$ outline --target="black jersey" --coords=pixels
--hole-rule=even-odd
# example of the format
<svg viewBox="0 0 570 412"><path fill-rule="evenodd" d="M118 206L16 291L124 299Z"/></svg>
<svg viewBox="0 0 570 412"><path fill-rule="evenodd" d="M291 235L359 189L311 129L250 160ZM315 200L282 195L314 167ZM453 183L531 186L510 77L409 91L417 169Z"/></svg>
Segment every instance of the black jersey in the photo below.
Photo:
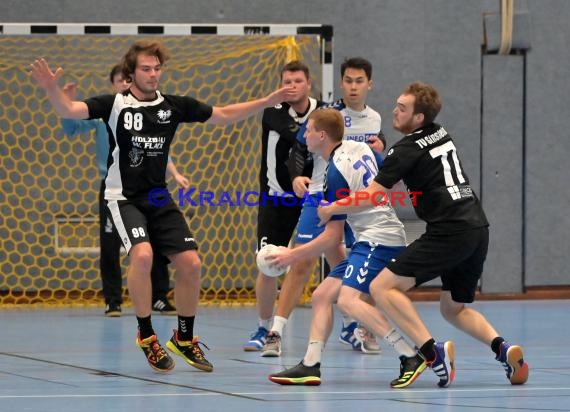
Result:
<svg viewBox="0 0 570 412"><path fill-rule="evenodd" d="M102 118L107 125L110 147L106 180L105 200L121 200L147 194L152 188L166 188L165 176L169 149L179 123L186 122L204 122L211 117L212 107L189 97L157 94L156 100L148 101L140 101L128 91L114 95L104 95L86 99L90 118Z"/></svg>
<svg viewBox="0 0 570 412"><path fill-rule="evenodd" d="M297 132L308 116L314 109L322 105L322 103L313 98L309 98L309 106L307 112L299 115L288 103L283 103L264 110L262 118L262 153L260 173L259 177L260 187L260 191L265 192L270 195L275 195L279 196L285 192L293 193L292 183L287 164L291 149L296 140L296 136Z"/></svg>
<svg viewBox="0 0 570 412"><path fill-rule="evenodd" d="M419 218L427 222L432 230L457 231L478 227L489 226L478 198L470 186L468 177L463 170L454 143L445 129L440 125L432 123L407 135L399 141L389 150L375 181L387 188L392 188L399 180L403 180L409 191L421 192L416 198L415 211Z"/></svg>

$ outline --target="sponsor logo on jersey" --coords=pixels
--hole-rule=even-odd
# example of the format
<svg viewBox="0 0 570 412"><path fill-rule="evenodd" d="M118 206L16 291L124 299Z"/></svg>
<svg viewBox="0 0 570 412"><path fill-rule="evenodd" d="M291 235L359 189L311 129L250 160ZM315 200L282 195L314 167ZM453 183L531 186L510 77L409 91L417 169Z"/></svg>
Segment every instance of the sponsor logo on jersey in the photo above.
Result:
<svg viewBox="0 0 570 412"><path fill-rule="evenodd" d="M350 116L345 116L348 117L352 117L361 119L368 118L368 113L366 112L354 112L352 110Z"/></svg>
<svg viewBox="0 0 570 412"><path fill-rule="evenodd" d="M185 237L184 240L186 242L194 242L195 240L194 238L190 237Z"/></svg>
<svg viewBox="0 0 570 412"><path fill-rule="evenodd" d="M366 134L347 135L343 138L346 140L350 140L358 142L368 142L368 140L372 137L378 136L377 135L377 133L364 133Z"/></svg>
<svg viewBox="0 0 570 412"><path fill-rule="evenodd" d="M137 167L141 165L144 158L144 150L140 149L136 147L134 147L130 150L129 155L130 163L130 167Z"/></svg>
<svg viewBox="0 0 570 412"><path fill-rule="evenodd" d="M170 109L166 110L162 110L162 109L158 111L157 114L159 120L158 121L159 124L165 124L170 123L170 118L172 114L172 112Z"/></svg>
<svg viewBox="0 0 570 412"><path fill-rule="evenodd" d="M152 149L156 150L162 149L164 144L166 141L166 137L153 137L135 136L131 136L131 142L134 147L142 149Z"/></svg>
<svg viewBox="0 0 570 412"><path fill-rule="evenodd" d="M447 189L453 200L457 200L465 198L472 198L473 196L473 191L471 187L470 186L460 185L455 185L451 186L448 186Z"/></svg>
<svg viewBox="0 0 570 412"><path fill-rule="evenodd" d="M428 135L422 138L417 139L416 142L419 146L420 148L424 148L428 146L436 143L448 135L446 131L443 127L440 127L437 131L430 135Z"/></svg>

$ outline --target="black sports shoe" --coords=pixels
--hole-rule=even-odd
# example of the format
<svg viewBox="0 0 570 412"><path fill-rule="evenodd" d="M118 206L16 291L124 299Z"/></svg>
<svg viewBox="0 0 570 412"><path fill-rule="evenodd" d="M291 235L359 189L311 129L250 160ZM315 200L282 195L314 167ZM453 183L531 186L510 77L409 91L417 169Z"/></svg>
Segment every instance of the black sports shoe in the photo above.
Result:
<svg viewBox="0 0 570 412"><path fill-rule="evenodd" d="M110 303L106 305L105 312L105 316L108 317L120 317L122 312L121 311L121 305L117 303L113 302L110 302Z"/></svg>
<svg viewBox="0 0 570 412"><path fill-rule="evenodd" d="M175 364L173 360L159 343L156 334L141 340L137 334L136 344L144 353L151 368L159 372L168 372L174 368Z"/></svg>
<svg viewBox="0 0 570 412"><path fill-rule="evenodd" d="M170 303L166 297L157 299L153 302L152 309L162 314L163 315L176 315L177 311L175 307Z"/></svg>
<svg viewBox="0 0 570 412"><path fill-rule="evenodd" d="M424 359L418 354L413 357L407 357L403 355L399 357L401 363L400 368L400 374L399 378L391 381L390 386L393 388L404 388L408 386L413 383L422 372L426 369L427 365Z"/></svg>
<svg viewBox="0 0 570 412"><path fill-rule="evenodd" d="M198 340L198 336L195 336L192 341L178 341L177 330L174 330L173 336L171 338L166 344L167 348L174 353L182 357L187 363L196 368L206 372L213 372L213 365L205 358L202 349L198 346L200 344L209 349L206 345Z"/></svg>
<svg viewBox="0 0 570 412"><path fill-rule="evenodd" d="M313 366L305 366L302 361L297 365L281 372L269 375L269 381L283 385L296 385L317 386L321 384L320 363L317 363Z"/></svg>

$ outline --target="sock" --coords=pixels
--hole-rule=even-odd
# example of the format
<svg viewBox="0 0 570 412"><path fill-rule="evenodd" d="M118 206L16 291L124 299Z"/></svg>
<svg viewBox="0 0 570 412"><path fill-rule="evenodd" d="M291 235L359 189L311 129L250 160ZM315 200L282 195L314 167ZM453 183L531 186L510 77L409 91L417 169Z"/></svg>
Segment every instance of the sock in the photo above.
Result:
<svg viewBox="0 0 570 412"><path fill-rule="evenodd" d="M281 337L283 334L284 327L285 327L288 321L288 319L284 317L278 316L274 316L273 322L273 326L271 327L271 331L277 332Z"/></svg>
<svg viewBox="0 0 570 412"><path fill-rule="evenodd" d="M139 331L139 336L141 340L145 339L153 335L155 335L155 333L153 329L151 320L151 316L146 317L142 318L137 316L138 327Z"/></svg>
<svg viewBox="0 0 570 412"><path fill-rule="evenodd" d="M324 349L324 342L320 341L310 341L306 352L305 356L302 361L305 366L313 366L320 362L322 353Z"/></svg>
<svg viewBox="0 0 570 412"><path fill-rule="evenodd" d="M396 329L392 329L383 339L388 342L389 345L395 349L398 354L403 355L407 357L413 357L416 355L417 351L409 345L409 344L404 338Z"/></svg>
<svg viewBox="0 0 570 412"><path fill-rule="evenodd" d="M494 338L491 344L491 348L494 353L496 354L496 358L498 358L500 354L500 346L505 340L505 339L499 336L495 338Z"/></svg>
<svg viewBox="0 0 570 412"><path fill-rule="evenodd" d="M434 361L436 357L435 349L434 348L435 342L433 338L431 338L423 344L419 350L419 352L425 360L429 363Z"/></svg>
<svg viewBox="0 0 570 412"><path fill-rule="evenodd" d="M266 328L264 329L269 330L271 326L271 318L265 319L266 320L259 318L258 321L258 326L261 327Z"/></svg>
<svg viewBox="0 0 570 412"><path fill-rule="evenodd" d="M351 317L348 316L343 314L342 323L344 328L348 327L351 323L356 322L356 320Z"/></svg>
<svg viewBox="0 0 570 412"><path fill-rule="evenodd" d="M192 341L194 336L193 331L195 316L186 317L178 315L178 332L177 337L179 341Z"/></svg>

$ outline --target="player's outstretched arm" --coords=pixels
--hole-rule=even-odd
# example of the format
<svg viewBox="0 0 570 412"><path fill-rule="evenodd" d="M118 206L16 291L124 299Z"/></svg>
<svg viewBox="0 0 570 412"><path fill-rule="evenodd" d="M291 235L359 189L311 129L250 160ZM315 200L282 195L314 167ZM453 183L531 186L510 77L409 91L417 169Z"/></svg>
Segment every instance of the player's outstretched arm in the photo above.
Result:
<svg viewBox="0 0 570 412"><path fill-rule="evenodd" d="M45 59L41 58L34 61L30 66L30 71L32 76L40 87L46 91L47 96L57 113L64 118L73 119L85 119L89 117L87 105L83 102L77 101L72 101L58 85L58 80L63 73L63 69L59 67L53 72Z"/></svg>
<svg viewBox="0 0 570 412"><path fill-rule="evenodd" d="M63 132L69 137L73 137L77 135L87 133L94 129L97 129L99 126L99 119L88 120L70 119L62 118L61 120ZM75 100L77 93L77 85L74 83L67 83L63 86L62 90L70 100Z"/></svg>
<svg viewBox="0 0 570 412"><path fill-rule="evenodd" d="M261 111L267 107L272 107L282 102L292 99L295 95L295 88L288 86L279 89L263 98L246 102L227 105L222 107L214 106L211 117L208 119L207 123L221 125L231 124L251 116Z"/></svg>

